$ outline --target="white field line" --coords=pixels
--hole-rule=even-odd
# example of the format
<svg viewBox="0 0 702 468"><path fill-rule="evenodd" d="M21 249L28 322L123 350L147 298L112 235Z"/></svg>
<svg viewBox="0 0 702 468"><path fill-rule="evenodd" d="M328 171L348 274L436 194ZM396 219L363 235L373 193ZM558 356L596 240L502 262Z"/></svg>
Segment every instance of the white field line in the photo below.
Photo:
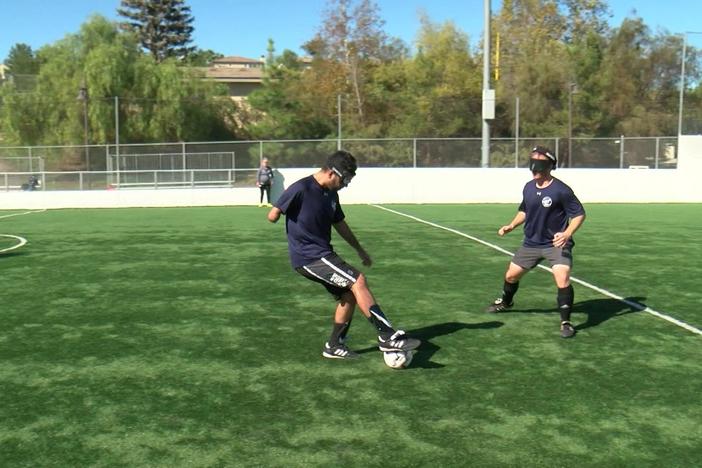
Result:
<svg viewBox="0 0 702 468"><path fill-rule="evenodd" d="M577 283L623 303L637 310L645 312L674 324L695 334L702 335L702 330L688 324L679 320L633 301L624 298L609 291L582 280L575 277L571 277L571 281ZM436 228L441 229L466 238L491 248L505 254L512 256L514 254L498 246L457 230L450 228L404 213L384 207L380 205L370 205L372 206L413 220ZM538 265L540 268L550 272L551 269L542 265Z"/></svg>
<svg viewBox="0 0 702 468"><path fill-rule="evenodd" d="M29 211L18 213L14 213L0 216L0 219L5 218L30 214L35 213L39 213L44 212L47 210L45 209L41 209L43 210Z"/></svg>
<svg viewBox="0 0 702 468"><path fill-rule="evenodd" d="M5 237L12 238L18 240L17 244L13 246L0 250L0 254L8 252L24 246L28 242L25 238L18 236L6 234L0 234L0 237ZM34 213L38 213L45 212L46 208L41 210L29 211L18 213L14 213L0 216L0 219L30 214Z"/></svg>
<svg viewBox="0 0 702 468"><path fill-rule="evenodd" d="M18 240L18 243L10 247L3 249L0 250L0 254L8 252L16 249L21 247L27 243L26 239L19 236L4 234L0 234L0 237L5 237L14 239Z"/></svg>

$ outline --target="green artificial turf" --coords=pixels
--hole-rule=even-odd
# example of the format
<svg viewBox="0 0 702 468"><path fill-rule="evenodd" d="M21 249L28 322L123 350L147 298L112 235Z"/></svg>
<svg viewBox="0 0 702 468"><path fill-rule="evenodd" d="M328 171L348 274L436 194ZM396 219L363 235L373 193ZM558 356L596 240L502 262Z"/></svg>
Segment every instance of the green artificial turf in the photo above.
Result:
<svg viewBox="0 0 702 468"><path fill-rule="evenodd" d="M425 341L409 370L387 369L374 345L373 328L357 313L351 332L351 347L363 355L354 362L323 359L319 352L329 333L334 302L322 287L306 280L289 269L283 222L271 226L265 219L266 210L254 207L86 210L57 210L10 217L11 211L0 212L0 233L24 237L29 244L0 256L3 284L0 317L0 467L98 467L341 466L348 467L425 466L578 466L693 467L702 459L701 336L578 284L573 319L579 334L569 341L559 338L554 282L547 271L535 270L524 278L512 312L485 314L484 307L499 294L508 256L461 236L370 206L346 206L347 220L376 263L364 269L375 296L393 322ZM702 257L700 205L589 205L587 222L576 235L574 276L701 329L702 292L698 284ZM469 234L512 251L519 247L521 232L499 238L495 231L513 217L516 205L397 205L388 207ZM350 262L361 266L353 251L335 236L337 251Z"/></svg>

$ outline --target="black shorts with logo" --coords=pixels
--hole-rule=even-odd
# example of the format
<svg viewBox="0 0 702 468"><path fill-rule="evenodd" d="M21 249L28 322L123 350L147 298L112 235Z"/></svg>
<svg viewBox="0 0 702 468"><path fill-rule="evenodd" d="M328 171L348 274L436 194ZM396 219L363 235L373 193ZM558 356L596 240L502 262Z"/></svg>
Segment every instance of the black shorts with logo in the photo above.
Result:
<svg viewBox="0 0 702 468"><path fill-rule="evenodd" d="M333 253L316 261L298 268L295 270L308 279L321 284L338 300L347 291L349 291L352 286L357 280L361 273L352 266L348 264L340 257Z"/></svg>

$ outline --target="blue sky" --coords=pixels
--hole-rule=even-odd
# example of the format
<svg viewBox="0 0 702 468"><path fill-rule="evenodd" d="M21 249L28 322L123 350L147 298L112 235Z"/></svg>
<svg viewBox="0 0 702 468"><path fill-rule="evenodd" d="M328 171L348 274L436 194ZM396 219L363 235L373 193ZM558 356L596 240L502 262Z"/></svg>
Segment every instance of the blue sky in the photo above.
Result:
<svg viewBox="0 0 702 468"><path fill-rule="evenodd" d="M314 36L320 24L326 0L186 0L195 18L194 45L204 49L211 49L224 54L256 58L265 53L269 36L275 41L277 52L288 49L301 53L300 46ZM0 0L0 61L5 59L11 47L17 43L28 43L34 50L63 38L67 34L77 32L81 24L94 12L112 19L117 19L116 10L121 0ZM412 45L419 28L418 11L423 9L434 22L453 21L457 27L469 35L472 47L478 43L483 29L483 0L376 0L382 17L386 21L385 30L387 34L400 38ZM615 27L635 10L654 31L661 28L673 33L689 31L702 31L702 0L608 0L613 15L610 22ZM689 35L688 42L702 48L702 34ZM492 0L492 11L498 11L500 0Z"/></svg>

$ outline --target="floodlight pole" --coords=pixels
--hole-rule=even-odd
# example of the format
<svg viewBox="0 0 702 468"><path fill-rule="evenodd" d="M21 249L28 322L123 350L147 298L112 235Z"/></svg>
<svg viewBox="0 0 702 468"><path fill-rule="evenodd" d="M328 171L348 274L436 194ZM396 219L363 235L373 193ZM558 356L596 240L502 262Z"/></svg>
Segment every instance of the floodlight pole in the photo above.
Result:
<svg viewBox="0 0 702 468"><path fill-rule="evenodd" d="M572 126L573 128L572 119L572 113L573 95L576 85L576 84L571 82L569 85L568 100L568 157L567 155L568 165L566 166L570 167L572 160Z"/></svg>
<svg viewBox="0 0 702 468"><path fill-rule="evenodd" d="M684 103L685 74L686 51L687 45L687 36L690 34L702 34L702 31L687 31L682 34L683 36L683 45L681 65L680 85L679 96L679 104L678 127L678 136L682 136L683 107Z"/></svg>
<svg viewBox="0 0 702 468"><path fill-rule="evenodd" d="M486 95L489 93L490 83L490 25L491 7L490 0L484 0L484 29L483 72L483 101L482 142L481 167L485 168L489 167L490 143L490 128L488 120L485 115L486 111Z"/></svg>
<svg viewBox="0 0 702 468"><path fill-rule="evenodd" d="M342 128L341 105L341 94L338 94L337 97L337 150L341 150L341 133Z"/></svg>
<svg viewBox="0 0 702 468"><path fill-rule="evenodd" d="M120 151L119 144L120 146L119 137L119 97L114 95L114 102L115 124L115 142L116 152L117 184L118 189L120 185Z"/></svg>
<svg viewBox="0 0 702 468"><path fill-rule="evenodd" d="M685 81L685 69L686 53L687 31L683 35L683 48L682 52L680 85L679 98L679 104L678 127L678 137L682 136L682 127L683 105L683 100Z"/></svg>
<svg viewBox="0 0 702 468"><path fill-rule="evenodd" d="M84 80L79 89L79 93L77 99L82 102L83 110L83 119L84 141L84 147L86 168L89 172L90 168L89 152L88 123L88 91Z"/></svg>

